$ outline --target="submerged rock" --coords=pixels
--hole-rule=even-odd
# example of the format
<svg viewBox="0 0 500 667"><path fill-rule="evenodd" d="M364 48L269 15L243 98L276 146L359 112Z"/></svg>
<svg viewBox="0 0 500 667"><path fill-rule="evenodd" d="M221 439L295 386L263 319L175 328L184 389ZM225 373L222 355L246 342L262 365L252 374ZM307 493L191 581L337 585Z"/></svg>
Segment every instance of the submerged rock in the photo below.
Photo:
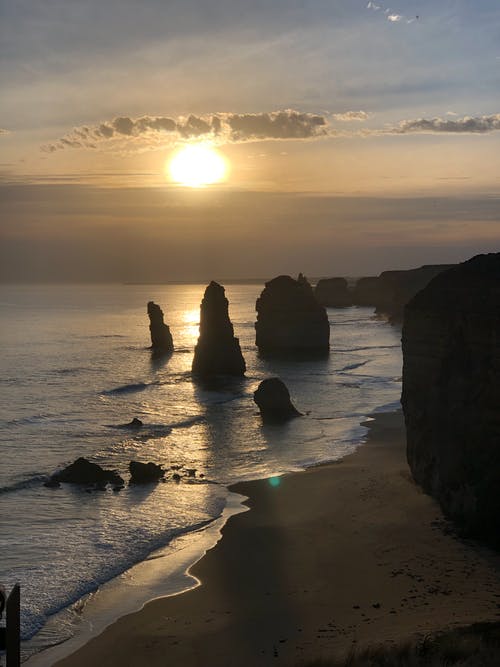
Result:
<svg viewBox="0 0 500 667"><path fill-rule="evenodd" d="M228 301L226 297L224 288L213 280L207 287L200 307L200 335L195 350L192 368L192 373L200 377L207 377L217 375L224 375L241 376L245 374L246 366L240 347L238 338L234 337L234 330L228 314Z"/></svg>
<svg viewBox="0 0 500 667"><path fill-rule="evenodd" d="M172 336L169 328L164 322L164 314L160 307L152 301L149 301L147 305L147 310L150 321L151 347L154 354L168 354L172 353L174 348Z"/></svg>
<svg viewBox="0 0 500 667"><path fill-rule="evenodd" d="M254 393L254 401L258 405L263 421L267 423L276 422L283 422L295 417L302 415L293 405L291 401L289 392L285 384L278 378L269 378L262 381L257 389Z"/></svg>
<svg viewBox="0 0 500 667"><path fill-rule="evenodd" d="M132 484L140 484L157 482L164 477L165 472L161 466L151 462L143 463L136 461L130 461L129 466L129 470L131 475L130 482Z"/></svg>
<svg viewBox="0 0 500 667"><path fill-rule="evenodd" d="M130 422L124 425L124 427L132 429L139 429L143 426L143 422L139 419L135 417Z"/></svg>
<svg viewBox="0 0 500 667"><path fill-rule="evenodd" d="M265 288L256 302L257 320L255 324L256 334L256 344L262 356L288 356L311 357L328 355L330 328L326 310L316 299L310 285L302 275L300 280L295 280L289 276L281 275L266 283Z"/></svg>
<svg viewBox="0 0 500 667"><path fill-rule="evenodd" d="M414 478L426 491L438 499L445 513L456 521L464 534L479 535L500 543L500 262L500 253L478 256L437 276L406 305L403 332L403 387L402 400L407 432L407 457Z"/></svg>
<svg viewBox="0 0 500 667"><path fill-rule="evenodd" d="M353 299L352 294L348 288L348 283L346 279L341 277L322 279L317 282L314 293L317 300L320 304L326 307L330 307L339 308L353 306Z"/></svg>
<svg viewBox="0 0 500 667"><path fill-rule="evenodd" d="M89 485L91 484L100 487L104 486L108 483L115 485L123 485L124 481L120 475L114 470L106 470L97 464L89 461L85 458L81 457L64 469L53 474L45 485L48 486L55 486L60 482Z"/></svg>

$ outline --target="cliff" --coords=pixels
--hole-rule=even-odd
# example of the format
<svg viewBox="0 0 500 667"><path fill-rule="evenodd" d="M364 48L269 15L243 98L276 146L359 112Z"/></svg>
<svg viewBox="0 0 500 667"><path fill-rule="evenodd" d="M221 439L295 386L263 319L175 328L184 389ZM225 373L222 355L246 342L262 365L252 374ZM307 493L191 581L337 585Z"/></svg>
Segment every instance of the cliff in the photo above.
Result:
<svg viewBox="0 0 500 667"><path fill-rule="evenodd" d="M352 291L352 300L355 305L375 307L377 313L387 316L391 322L402 322L405 306L415 294L421 290L438 274L452 267L454 265L426 265L415 269L391 271L384 271L377 277L370 277L360 278L356 283Z"/></svg>
<svg viewBox="0 0 500 667"><path fill-rule="evenodd" d="M192 368L192 373L200 377L216 375L226 375L241 376L245 373L246 365L242 355L238 339L234 337L233 326L229 318L228 309L228 301L226 297L224 288L213 280L207 287L200 307L200 335L195 350Z"/></svg>
<svg viewBox="0 0 500 667"><path fill-rule="evenodd" d="M257 317L256 328L256 344L262 356L273 356L310 357L328 355L330 329L326 309L318 303L311 287L306 279L295 280L289 276L281 275L268 282L256 303Z"/></svg>
<svg viewBox="0 0 500 667"><path fill-rule="evenodd" d="M455 520L465 534L480 536L494 542L500 542L500 253L477 256L437 276L407 304L405 311L402 342L403 350L403 385L402 402L407 432L407 457L414 478L426 491L437 498L446 514Z"/></svg>

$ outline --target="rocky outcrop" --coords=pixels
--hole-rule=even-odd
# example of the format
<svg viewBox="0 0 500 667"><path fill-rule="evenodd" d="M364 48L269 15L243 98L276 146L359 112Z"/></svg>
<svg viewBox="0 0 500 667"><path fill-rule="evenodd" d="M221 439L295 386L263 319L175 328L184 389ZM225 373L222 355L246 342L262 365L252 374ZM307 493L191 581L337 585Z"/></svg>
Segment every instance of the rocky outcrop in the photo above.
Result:
<svg viewBox="0 0 500 667"><path fill-rule="evenodd" d="M138 429L142 428L143 424L141 420L136 417L135 417L128 423L123 425L124 428L134 429Z"/></svg>
<svg viewBox="0 0 500 667"><path fill-rule="evenodd" d="M254 401L258 405L263 422L270 423L285 422L302 414L292 405L289 392L285 384L278 378L269 378L262 381L257 389L254 393Z"/></svg>
<svg viewBox="0 0 500 667"><path fill-rule="evenodd" d="M240 347L238 339L234 336L233 326L229 318L228 309L228 301L226 297L224 288L213 280L207 287L201 304L200 315L200 335L195 350L192 368L193 374L200 377L207 377L217 375L224 375L241 376L245 374L246 366Z"/></svg>
<svg viewBox="0 0 500 667"><path fill-rule="evenodd" d="M97 464L93 463L82 457L80 457L73 463L59 472L54 473L46 483L46 486L55 486L60 483L69 483L85 485L89 485L104 486L109 483L116 486L122 486L125 482L115 470L106 470Z"/></svg>
<svg viewBox="0 0 500 667"><path fill-rule="evenodd" d="M130 484L139 484L154 483L159 481L164 478L165 472L161 466L151 462L143 463L136 461L130 461L129 466L129 470L131 475Z"/></svg>
<svg viewBox="0 0 500 667"><path fill-rule="evenodd" d="M382 286L381 288L379 277L364 277L358 279L354 286L352 293L353 303L358 306L364 306L369 307L374 306L380 301L382 292Z"/></svg>
<svg viewBox="0 0 500 667"><path fill-rule="evenodd" d="M336 278L320 279L316 285L314 290L314 294L318 302L325 307L330 307L339 308L353 306L353 296L348 287L348 283L346 279L341 277L334 277Z"/></svg>
<svg viewBox="0 0 500 667"><path fill-rule="evenodd" d="M151 345L151 349L155 355L171 354L174 349L172 336L169 328L164 322L164 314L160 307L151 300L147 305L147 310L150 322Z"/></svg>
<svg viewBox="0 0 500 667"><path fill-rule="evenodd" d="M447 515L454 519L465 533L500 541L500 253L478 256L437 276L407 304L405 311L403 334L403 387L402 400L407 432L407 457L414 479L429 493L438 499Z"/></svg>
<svg viewBox="0 0 500 667"><path fill-rule="evenodd" d="M328 318L325 308L319 304L309 283L305 279L295 280L289 276L281 275L268 282L256 303L257 317L256 328L256 344L262 356L273 357L312 357L328 355L330 330Z"/></svg>
<svg viewBox="0 0 500 667"><path fill-rule="evenodd" d="M375 307L377 314L386 315L391 322L402 322L405 306L415 294L424 288L434 277L453 266L454 265L426 265L416 269L395 271L384 271L377 277L362 278L357 281L352 292L354 305Z"/></svg>

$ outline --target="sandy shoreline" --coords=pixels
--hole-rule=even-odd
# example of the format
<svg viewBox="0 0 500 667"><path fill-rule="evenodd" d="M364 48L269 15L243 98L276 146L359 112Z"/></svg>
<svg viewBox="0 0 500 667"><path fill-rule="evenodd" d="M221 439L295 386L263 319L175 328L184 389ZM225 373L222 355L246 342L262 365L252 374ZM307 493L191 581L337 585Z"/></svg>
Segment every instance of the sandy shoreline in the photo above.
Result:
<svg viewBox="0 0 500 667"><path fill-rule="evenodd" d="M411 480L406 463L402 419L400 412L377 415L370 425L367 443L341 462L285 476L277 487L265 480L235 485L232 490L248 496L251 511L232 517L223 529L223 538L190 572L202 581L202 586L177 596L152 601L140 612L125 616L72 655L56 663L62 667L95 665L121 666L182 664L188 667L294 665L316 658L344 655L351 648L407 639L416 635L479 621L498 620L500 613L500 556L476 545L463 543L443 530L442 516L436 504L419 490Z"/></svg>

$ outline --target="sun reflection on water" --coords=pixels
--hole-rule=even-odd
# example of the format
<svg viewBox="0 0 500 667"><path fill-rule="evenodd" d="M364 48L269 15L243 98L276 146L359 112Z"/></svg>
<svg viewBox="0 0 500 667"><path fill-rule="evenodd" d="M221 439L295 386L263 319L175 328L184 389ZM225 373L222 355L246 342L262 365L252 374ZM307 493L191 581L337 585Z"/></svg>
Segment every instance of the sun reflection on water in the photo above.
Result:
<svg viewBox="0 0 500 667"><path fill-rule="evenodd" d="M199 308L193 309L185 310L182 316L183 327L185 334L189 336L193 339L193 343L197 343L196 342L199 335L199 328L200 312Z"/></svg>

